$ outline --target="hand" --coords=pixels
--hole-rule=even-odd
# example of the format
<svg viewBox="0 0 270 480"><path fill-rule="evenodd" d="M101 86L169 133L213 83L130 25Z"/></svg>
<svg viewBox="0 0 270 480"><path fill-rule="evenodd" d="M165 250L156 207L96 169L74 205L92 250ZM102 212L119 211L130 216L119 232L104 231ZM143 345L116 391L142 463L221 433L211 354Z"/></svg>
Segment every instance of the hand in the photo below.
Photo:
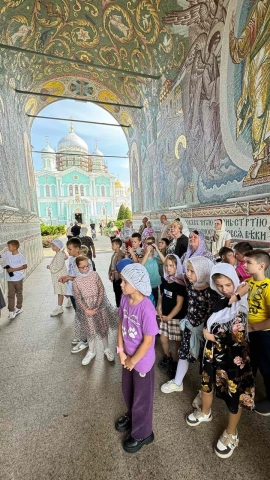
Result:
<svg viewBox="0 0 270 480"><path fill-rule="evenodd" d="M162 321L166 322L170 321L170 318L167 316L161 315L160 317Z"/></svg>
<svg viewBox="0 0 270 480"><path fill-rule="evenodd" d="M10 267L6 269L8 273L14 272L15 270L16 269Z"/></svg>
<svg viewBox="0 0 270 480"><path fill-rule="evenodd" d="M60 283L64 283L68 281L68 276L61 276L60 278L59 276L58 282Z"/></svg>
<svg viewBox="0 0 270 480"><path fill-rule="evenodd" d="M126 358L127 360L127 355L123 352L120 352L119 355L120 362L124 367L125 363Z"/></svg>
<svg viewBox="0 0 270 480"><path fill-rule="evenodd" d="M131 360L130 356L127 356L126 360L124 362L124 368L129 369L127 370L132 371L135 365L131 362Z"/></svg>
<svg viewBox="0 0 270 480"><path fill-rule="evenodd" d="M203 331L203 333L205 340L209 340L213 342L215 342L216 341L214 335L209 332L207 328L204 328Z"/></svg>
<svg viewBox="0 0 270 480"><path fill-rule="evenodd" d="M48 266L45 268L50 269L50 265L46 265Z"/></svg>
<svg viewBox="0 0 270 480"><path fill-rule="evenodd" d="M238 301L236 294L232 294L229 300L228 305L230 305L235 302Z"/></svg>
<svg viewBox="0 0 270 480"><path fill-rule="evenodd" d="M130 245L130 247L128 247L127 252L131 254L133 253L133 249Z"/></svg>
<svg viewBox="0 0 270 480"><path fill-rule="evenodd" d="M93 258L96 258L96 254L93 254Z"/></svg>
<svg viewBox="0 0 270 480"><path fill-rule="evenodd" d="M158 251L159 249L155 243L152 243L152 247Z"/></svg>
<svg viewBox="0 0 270 480"><path fill-rule="evenodd" d="M85 312L86 314L92 316L96 314L97 314L98 310L96 309L91 309L93 310L89 309L86 309Z"/></svg>
<svg viewBox="0 0 270 480"><path fill-rule="evenodd" d="M162 317L162 311L161 307L157 307L157 313L160 318Z"/></svg>
<svg viewBox="0 0 270 480"><path fill-rule="evenodd" d="M153 248L152 245L148 245L146 249L146 253L148 254L152 252Z"/></svg>

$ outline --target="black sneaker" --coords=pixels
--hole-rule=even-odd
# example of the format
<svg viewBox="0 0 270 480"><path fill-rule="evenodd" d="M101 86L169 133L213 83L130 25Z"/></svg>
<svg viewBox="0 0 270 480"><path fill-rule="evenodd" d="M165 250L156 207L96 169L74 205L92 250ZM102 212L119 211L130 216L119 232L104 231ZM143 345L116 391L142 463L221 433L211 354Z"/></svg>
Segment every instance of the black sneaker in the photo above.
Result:
<svg viewBox="0 0 270 480"><path fill-rule="evenodd" d="M162 370L167 370L167 369L172 362L172 357L167 357L169 356L165 355L164 356L160 361L158 364L158 368Z"/></svg>
<svg viewBox="0 0 270 480"><path fill-rule="evenodd" d="M128 412L123 415L119 417L115 424L115 428L116 430L121 432L125 432L131 429L131 419L129 414Z"/></svg>
<svg viewBox="0 0 270 480"><path fill-rule="evenodd" d="M257 414L259 414L263 416L270 416L270 401L267 399L264 400L260 402L256 403L254 410Z"/></svg>

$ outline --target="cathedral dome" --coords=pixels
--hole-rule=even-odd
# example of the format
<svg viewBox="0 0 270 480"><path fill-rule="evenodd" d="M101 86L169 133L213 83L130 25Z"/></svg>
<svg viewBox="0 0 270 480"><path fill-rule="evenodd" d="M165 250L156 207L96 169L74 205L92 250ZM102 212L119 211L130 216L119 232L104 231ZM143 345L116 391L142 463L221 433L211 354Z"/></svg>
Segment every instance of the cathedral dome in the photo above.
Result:
<svg viewBox="0 0 270 480"><path fill-rule="evenodd" d="M76 151L83 152L83 153L88 154L88 147L85 141L73 132L73 128L71 125L71 129L69 133L58 142L57 151L60 152L64 152L68 153L69 151L72 152Z"/></svg>
<svg viewBox="0 0 270 480"><path fill-rule="evenodd" d="M96 149L90 154L93 156L102 156L102 157L104 156L103 152L102 152L99 150L97 145L96 144Z"/></svg>
<svg viewBox="0 0 270 480"><path fill-rule="evenodd" d="M123 188L123 185L119 179L115 182L115 188Z"/></svg>
<svg viewBox="0 0 270 480"><path fill-rule="evenodd" d="M42 150L42 153L55 153L55 151L49 144L48 139L46 145Z"/></svg>

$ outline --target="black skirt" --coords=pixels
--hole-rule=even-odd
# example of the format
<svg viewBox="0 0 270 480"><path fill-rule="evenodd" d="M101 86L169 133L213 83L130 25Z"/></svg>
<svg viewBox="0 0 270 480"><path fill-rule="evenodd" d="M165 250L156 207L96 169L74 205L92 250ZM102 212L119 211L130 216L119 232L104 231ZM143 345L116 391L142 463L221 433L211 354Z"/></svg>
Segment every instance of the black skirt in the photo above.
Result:
<svg viewBox="0 0 270 480"><path fill-rule="evenodd" d="M0 310L4 308L6 305L6 304L1 288L0 289Z"/></svg>

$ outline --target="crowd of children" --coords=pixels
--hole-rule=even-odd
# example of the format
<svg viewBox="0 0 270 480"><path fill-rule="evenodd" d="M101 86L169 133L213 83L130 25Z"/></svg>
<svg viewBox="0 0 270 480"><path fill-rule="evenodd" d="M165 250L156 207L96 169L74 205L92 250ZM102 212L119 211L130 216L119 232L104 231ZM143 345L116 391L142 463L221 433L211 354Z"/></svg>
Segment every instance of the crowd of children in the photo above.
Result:
<svg viewBox="0 0 270 480"><path fill-rule="evenodd" d="M125 452L134 453L154 440L153 427L155 336L159 334L164 356L157 366L168 374L169 380L161 386L161 393L183 392L185 377L188 373L190 363L199 362L201 369L201 389L192 404L194 410L186 416L186 421L190 428L212 420L211 407L214 395L225 401L228 409L228 424L213 449L219 458L229 458L240 443L237 428L243 408L252 409L263 416L270 416L270 279L264 275L270 264L270 255L263 250L255 249L247 242L240 242L232 249L226 245L221 247L218 258L205 254L205 244L201 232L198 232L198 245L181 258L173 253L167 254L169 238L162 238L158 247L152 234L144 239L144 249L142 245L140 233L130 233L130 237L112 238L112 256L108 272L109 279L112 283L117 309L108 300L104 286L88 254L88 249L78 237L70 238L66 245L69 257L65 254L63 243L58 239L51 241L55 255L49 266L54 290L58 298L58 305L50 315L57 316L63 313L63 302L65 295L75 310L75 336L71 353L78 353L88 348L82 364L87 366L96 355L95 343L97 338L101 339L104 349L104 355L111 363L116 358L108 343L109 330L117 330L117 351L122 367L122 391L127 410L115 423L116 431L129 433L122 444ZM22 312L23 271L27 268L27 261L19 251L19 241L13 239L7 243L8 252L2 255L8 277L8 307L10 320ZM255 404L255 393L254 380L258 369L261 373L265 387L266 399ZM6 305L0 290L0 310Z"/></svg>

